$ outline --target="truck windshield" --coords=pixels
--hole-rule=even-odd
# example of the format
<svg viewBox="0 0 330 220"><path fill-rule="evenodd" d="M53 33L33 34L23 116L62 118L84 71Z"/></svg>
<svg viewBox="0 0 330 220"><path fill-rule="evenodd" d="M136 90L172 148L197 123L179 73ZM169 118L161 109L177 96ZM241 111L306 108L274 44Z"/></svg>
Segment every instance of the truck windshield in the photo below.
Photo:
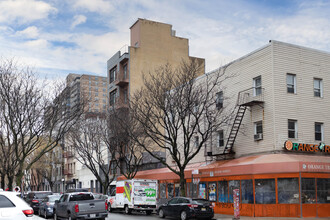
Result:
<svg viewBox="0 0 330 220"><path fill-rule="evenodd" d="M76 195L71 195L70 200L71 201L79 201L88 200L92 200L95 198L90 194L74 194Z"/></svg>

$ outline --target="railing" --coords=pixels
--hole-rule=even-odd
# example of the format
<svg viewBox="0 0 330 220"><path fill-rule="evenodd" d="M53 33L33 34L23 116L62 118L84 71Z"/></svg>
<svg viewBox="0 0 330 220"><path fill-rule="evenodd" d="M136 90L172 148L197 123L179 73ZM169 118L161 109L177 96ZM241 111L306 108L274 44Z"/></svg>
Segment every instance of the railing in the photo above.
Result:
<svg viewBox="0 0 330 220"><path fill-rule="evenodd" d="M119 53L120 51L120 57L126 53L128 53L128 47L129 49L128 45L124 45L121 49L120 47Z"/></svg>
<svg viewBox="0 0 330 220"><path fill-rule="evenodd" d="M73 157L73 152L71 151L65 151L63 154L64 159L65 158L68 158Z"/></svg>
<svg viewBox="0 0 330 220"><path fill-rule="evenodd" d="M64 175L73 175L73 174L72 170L66 169L64 169Z"/></svg>
<svg viewBox="0 0 330 220"><path fill-rule="evenodd" d="M255 104L259 104L264 102L264 88L257 88L253 87L239 92L237 103L237 105L242 106L240 105L251 106Z"/></svg>

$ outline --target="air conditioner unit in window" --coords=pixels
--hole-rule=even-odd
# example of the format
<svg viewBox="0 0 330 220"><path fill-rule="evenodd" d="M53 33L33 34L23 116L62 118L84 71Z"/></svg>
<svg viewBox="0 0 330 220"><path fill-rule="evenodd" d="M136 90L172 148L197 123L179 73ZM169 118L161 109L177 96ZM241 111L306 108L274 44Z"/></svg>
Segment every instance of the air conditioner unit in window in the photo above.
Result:
<svg viewBox="0 0 330 220"><path fill-rule="evenodd" d="M255 142L256 141L264 139L263 138L263 134L261 133L257 134L255 134L254 137Z"/></svg>
<svg viewBox="0 0 330 220"><path fill-rule="evenodd" d="M212 152L211 150L211 152L207 152L207 156L212 156L213 155Z"/></svg>

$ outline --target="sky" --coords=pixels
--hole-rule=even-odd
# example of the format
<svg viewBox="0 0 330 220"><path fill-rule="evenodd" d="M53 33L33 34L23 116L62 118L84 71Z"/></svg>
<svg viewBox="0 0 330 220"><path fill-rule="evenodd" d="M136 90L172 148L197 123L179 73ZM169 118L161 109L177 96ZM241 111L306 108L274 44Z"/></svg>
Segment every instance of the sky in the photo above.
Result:
<svg viewBox="0 0 330 220"><path fill-rule="evenodd" d="M189 39L189 55L198 57L205 58L207 72L247 54L265 45L271 40L276 40L330 52L330 0L63 0L0 0L0 58L11 59L13 58L22 64L35 68L39 74L48 78L63 78L70 73L89 74L107 76L106 63L108 59L125 45L129 45L130 35L129 28L139 18L171 24L177 36Z"/></svg>

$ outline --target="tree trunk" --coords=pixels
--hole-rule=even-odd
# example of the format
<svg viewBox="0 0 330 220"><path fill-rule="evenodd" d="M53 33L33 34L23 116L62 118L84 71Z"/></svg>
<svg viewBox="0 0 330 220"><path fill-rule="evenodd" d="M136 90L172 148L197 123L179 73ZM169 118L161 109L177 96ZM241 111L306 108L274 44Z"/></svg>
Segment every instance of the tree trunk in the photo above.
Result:
<svg viewBox="0 0 330 220"><path fill-rule="evenodd" d="M24 175L23 169L18 169L15 176L16 178L16 184L17 186L21 186L22 182L22 179ZM21 165L19 166L24 166L22 165Z"/></svg>
<svg viewBox="0 0 330 220"><path fill-rule="evenodd" d="M181 196L185 197L186 195L186 183L185 179L184 170L182 171L180 171L180 196Z"/></svg>
<svg viewBox="0 0 330 220"><path fill-rule="evenodd" d="M8 182L7 189L8 187L9 191L12 191L13 190L13 186L14 178L15 177L7 175Z"/></svg>
<svg viewBox="0 0 330 220"><path fill-rule="evenodd" d="M4 189L5 189L5 179L6 175L5 174L1 174L1 188Z"/></svg>

